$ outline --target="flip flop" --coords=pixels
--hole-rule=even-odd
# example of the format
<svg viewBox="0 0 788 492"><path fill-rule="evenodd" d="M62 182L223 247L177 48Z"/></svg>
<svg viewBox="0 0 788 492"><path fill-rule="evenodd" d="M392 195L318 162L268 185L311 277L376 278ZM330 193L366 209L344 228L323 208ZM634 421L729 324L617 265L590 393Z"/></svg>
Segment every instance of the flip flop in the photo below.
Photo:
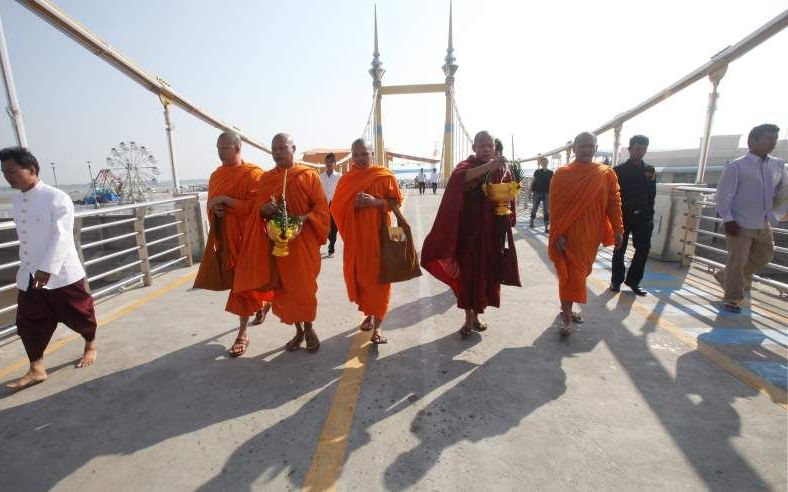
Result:
<svg viewBox="0 0 788 492"><path fill-rule="evenodd" d="M368 331L372 330L373 326L372 316L367 316L360 326L358 328L362 331Z"/></svg>
<svg viewBox="0 0 788 492"><path fill-rule="evenodd" d="M246 339L238 337L228 351L231 358L242 356L246 352L250 341L247 337ZM233 348L237 346L241 346L241 351L234 351Z"/></svg>
<svg viewBox="0 0 788 492"><path fill-rule="evenodd" d="M371 341L373 345L385 344L388 343L388 339L384 336L379 333L375 333L371 338Z"/></svg>

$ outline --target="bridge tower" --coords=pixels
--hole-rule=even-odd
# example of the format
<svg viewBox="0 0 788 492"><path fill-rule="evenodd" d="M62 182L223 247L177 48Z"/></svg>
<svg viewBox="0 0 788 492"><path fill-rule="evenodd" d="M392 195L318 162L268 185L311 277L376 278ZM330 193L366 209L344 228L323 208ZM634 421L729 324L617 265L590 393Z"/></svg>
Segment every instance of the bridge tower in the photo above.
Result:
<svg viewBox="0 0 788 492"><path fill-rule="evenodd" d="M454 82L454 76L458 67L453 56L452 7L450 3L448 38L448 44L447 51L442 68L445 78L444 83L428 84L398 85L383 86L382 79L385 71L380 60L376 7L374 17L374 45L373 58L369 72L373 80L374 101L374 163L381 165L388 166L384 146L382 115L382 101L384 95L395 95L429 93L444 93L446 102L443 142L442 177L445 184L453 168L453 145L455 134L455 129L453 124L454 110L453 100Z"/></svg>

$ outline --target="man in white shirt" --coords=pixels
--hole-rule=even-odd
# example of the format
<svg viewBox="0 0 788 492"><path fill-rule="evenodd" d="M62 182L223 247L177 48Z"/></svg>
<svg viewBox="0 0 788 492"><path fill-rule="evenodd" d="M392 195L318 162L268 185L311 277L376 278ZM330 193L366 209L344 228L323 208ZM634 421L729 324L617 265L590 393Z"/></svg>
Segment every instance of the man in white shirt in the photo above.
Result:
<svg viewBox="0 0 788 492"><path fill-rule="evenodd" d="M436 195L438 184L438 176L437 172L435 168L433 168L431 172L430 179L431 187L434 195L435 193Z"/></svg>
<svg viewBox="0 0 788 492"><path fill-rule="evenodd" d="M778 225L775 204L783 189L788 186L788 178L784 161L769 155L777 143L779 128L772 124L762 124L752 129L748 136L749 151L746 155L727 164L723 171L718 185L716 201L718 214L724 224L728 256L725 269L714 274L725 290L721 306L725 310L737 313L741 311L740 304L744 297L745 284L751 281L751 276L771 261L774 251L774 242L770 225Z"/></svg>
<svg viewBox="0 0 788 492"><path fill-rule="evenodd" d="M47 377L43 361L43 353L60 321L81 335L85 340L84 352L75 367L87 367L96 360L95 336L96 322L93 300L85 287L85 271L79 259L73 238L74 208L67 194L42 182L39 177L39 165L35 157L25 148L13 147L0 150L3 175L11 187L21 191L13 199L13 216L16 223L19 242L20 265L16 276L18 293L16 321L17 329L30 361L30 369L21 379L9 384L9 388L18 390L45 381Z"/></svg>
<svg viewBox="0 0 788 492"><path fill-rule="evenodd" d="M335 171L336 157L334 153L328 153L325 158L325 172L320 175L323 187L325 191L329 207L333 198L336 186L341 176ZM328 253L327 258L332 258L335 252L335 245L337 237L337 228L333 217L331 217L329 235Z"/></svg>
<svg viewBox="0 0 788 492"><path fill-rule="evenodd" d="M424 171L422 167L417 177L418 188L419 190L419 194L422 195L425 193L426 185L426 176Z"/></svg>

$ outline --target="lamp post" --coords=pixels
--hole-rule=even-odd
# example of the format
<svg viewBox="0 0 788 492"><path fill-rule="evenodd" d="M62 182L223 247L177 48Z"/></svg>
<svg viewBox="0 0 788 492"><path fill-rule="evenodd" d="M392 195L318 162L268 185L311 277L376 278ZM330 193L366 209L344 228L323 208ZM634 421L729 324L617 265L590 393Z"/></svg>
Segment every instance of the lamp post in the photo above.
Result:
<svg viewBox="0 0 788 492"><path fill-rule="evenodd" d="M86 163L88 168L90 180L91 182L91 188L93 192L94 202L94 208L99 208L98 196L96 188L95 180L93 179L91 165L91 161L87 160Z"/></svg>
<svg viewBox="0 0 788 492"><path fill-rule="evenodd" d="M53 162L51 162L50 165L52 169L54 179L55 187L57 188L59 187L58 182L56 171L56 164Z"/></svg>

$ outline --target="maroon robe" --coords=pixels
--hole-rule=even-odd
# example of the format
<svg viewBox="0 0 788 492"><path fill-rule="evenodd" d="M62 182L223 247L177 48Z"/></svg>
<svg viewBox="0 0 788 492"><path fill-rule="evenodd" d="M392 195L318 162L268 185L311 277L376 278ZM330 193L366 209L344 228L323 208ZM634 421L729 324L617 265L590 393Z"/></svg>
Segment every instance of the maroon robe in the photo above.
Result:
<svg viewBox="0 0 788 492"><path fill-rule="evenodd" d="M421 253L421 266L438 279L447 284L453 291L457 299L457 306L462 309L472 309L477 313L483 313L487 306L500 307L500 284L520 286L515 250L505 241L516 221L514 199L510 204L511 216L497 216L493 213L496 205L484 195L481 187L485 176L465 184L466 172L484 163L472 156L456 167L449 179L436 217L431 230L425 240ZM494 183L501 182L501 172L497 171L489 180ZM510 179L508 173L502 180L507 183Z"/></svg>

